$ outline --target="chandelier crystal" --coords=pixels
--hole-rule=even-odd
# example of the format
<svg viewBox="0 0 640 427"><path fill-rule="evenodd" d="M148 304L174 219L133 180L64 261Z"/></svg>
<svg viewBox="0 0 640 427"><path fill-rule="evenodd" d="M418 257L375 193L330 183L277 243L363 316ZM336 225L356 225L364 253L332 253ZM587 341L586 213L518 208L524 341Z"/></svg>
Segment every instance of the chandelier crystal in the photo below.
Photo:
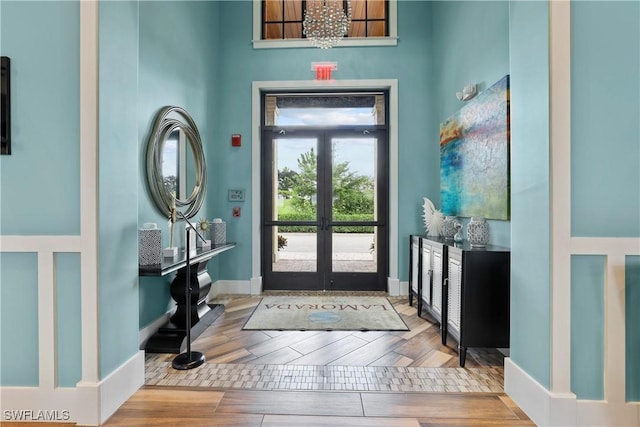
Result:
<svg viewBox="0 0 640 427"><path fill-rule="evenodd" d="M308 0L304 17L303 26L303 34L310 40L313 45L323 49L327 49L337 45L347 32L351 23L352 9L350 0L345 1L341 0Z"/></svg>

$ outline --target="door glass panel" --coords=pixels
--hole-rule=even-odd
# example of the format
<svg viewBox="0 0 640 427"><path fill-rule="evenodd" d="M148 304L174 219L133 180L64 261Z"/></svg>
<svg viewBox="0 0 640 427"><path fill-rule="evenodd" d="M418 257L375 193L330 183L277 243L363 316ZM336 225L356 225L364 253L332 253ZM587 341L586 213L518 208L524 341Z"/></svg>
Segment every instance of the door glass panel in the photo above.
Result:
<svg viewBox="0 0 640 427"><path fill-rule="evenodd" d="M334 226L332 236L332 272L377 272L377 266L376 235L377 227L371 226Z"/></svg>
<svg viewBox="0 0 640 427"><path fill-rule="evenodd" d="M278 246L273 251L272 271L277 272L317 272L317 227L313 226L280 226L278 227L273 227L274 246Z"/></svg>
<svg viewBox="0 0 640 427"><path fill-rule="evenodd" d="M377 155L376 151L377 143L376 138L332 138L332 222L343 221L374 221L376 209L376 173Z"/></svg>
<svg viewBox="0 0 640 427"><path fill-rule="evenodd" d="M317 221L317 139L313 138L301 139L290 139L275 139L273 145L273 158L274 176L273 206L272 219L278 221Z"/></svg>

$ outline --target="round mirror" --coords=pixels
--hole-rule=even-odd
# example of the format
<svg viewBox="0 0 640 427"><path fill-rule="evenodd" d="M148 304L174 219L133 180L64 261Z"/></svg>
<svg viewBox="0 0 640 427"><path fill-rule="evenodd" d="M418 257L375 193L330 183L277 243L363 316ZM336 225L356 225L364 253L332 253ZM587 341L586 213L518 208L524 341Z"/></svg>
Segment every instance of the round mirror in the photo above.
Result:
<svg viewBox="0 0 640 427"><path fill-rule="evenodd" d="M206 165L200 135L195 123L189 114L183 109L179 107L169 106L162 109L156 117L152 131L149 138L147 150L147 179L151 195L157 207L164 216L169 217L172 212L172 208L185 208L180 210L188 218L195 216L202 205L206 191Z"/></svg>

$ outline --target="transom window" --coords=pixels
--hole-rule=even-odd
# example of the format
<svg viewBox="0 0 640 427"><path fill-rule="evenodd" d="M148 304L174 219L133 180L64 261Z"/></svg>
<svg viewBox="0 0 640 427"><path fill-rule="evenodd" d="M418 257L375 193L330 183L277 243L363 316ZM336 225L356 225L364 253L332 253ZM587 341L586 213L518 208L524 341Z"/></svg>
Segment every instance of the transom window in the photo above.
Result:
<svg viewBox="0 0 640 427"><path fill-rule="evenodd" d="M262 0L262 40L304 39L303 28L304 12L308 2L304 0ZM389 2L385 0L351 0L352 15L351 24L345 38L389 37ZM345 11L348 3L345 1L345 7Z"/></svg>

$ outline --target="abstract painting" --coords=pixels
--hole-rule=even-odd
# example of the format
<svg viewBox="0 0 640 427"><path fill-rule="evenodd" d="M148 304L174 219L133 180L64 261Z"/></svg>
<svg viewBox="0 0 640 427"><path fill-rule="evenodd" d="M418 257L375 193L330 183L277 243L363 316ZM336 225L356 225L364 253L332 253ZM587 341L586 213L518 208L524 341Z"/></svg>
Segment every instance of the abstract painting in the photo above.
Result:
<svg viewBox="0 0 640 427"><path fill-rule="evenodd" d="M509 76L507 75L469 101L456 113L440 125L440 168L442 212L446 215L465 217L477 216L489 219L506 220L510 219L509 148L510 141L509 122Z"/></svg>

